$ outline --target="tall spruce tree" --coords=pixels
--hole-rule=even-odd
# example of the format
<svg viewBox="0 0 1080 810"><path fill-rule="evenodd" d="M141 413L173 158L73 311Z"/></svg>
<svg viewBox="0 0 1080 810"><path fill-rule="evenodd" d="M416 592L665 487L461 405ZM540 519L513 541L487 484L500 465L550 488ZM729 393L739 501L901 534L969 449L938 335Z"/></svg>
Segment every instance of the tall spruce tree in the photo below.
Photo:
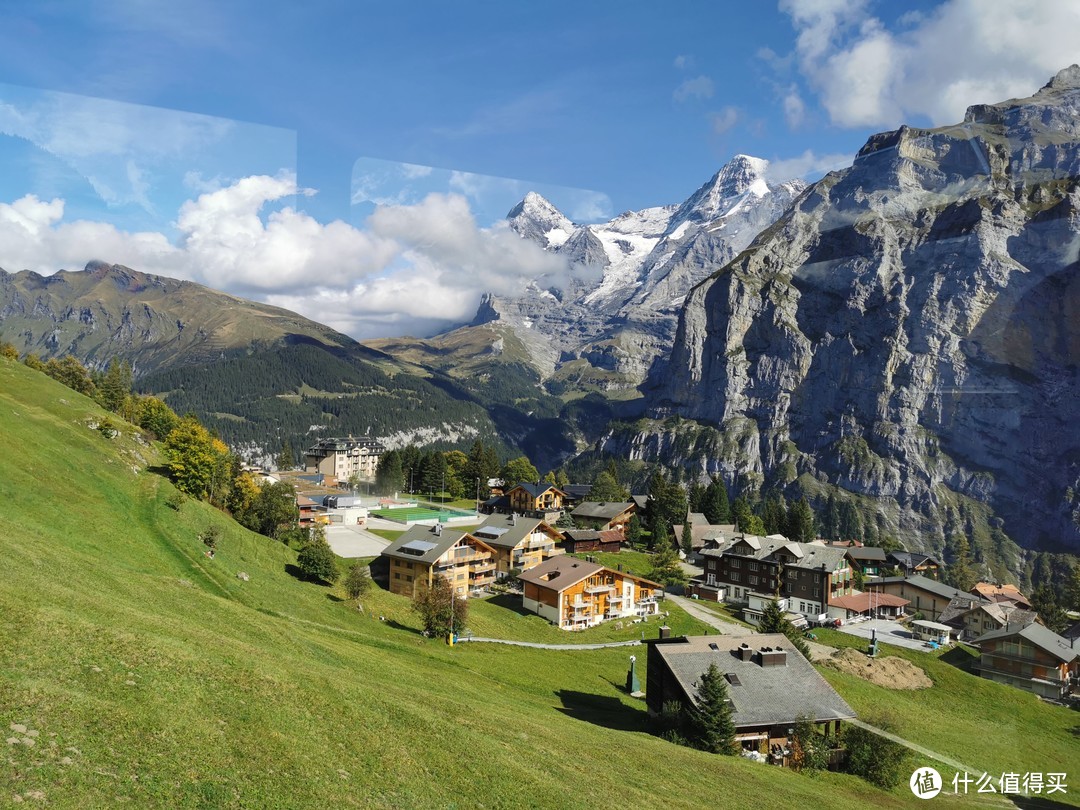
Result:
<svg viewBox="0 0 1080 810"><path fill-rule="evenodd" d="M701 510L710 524L725 524L731 522L731 510L726 485L719 477L714 477L707 487Z"/></svg>
<svg viewBox="0 0 1080 810"><path fill-rule="evenodd" d="M711 663L707 671L703 673L697 685L697 702L690 710L687 726L691 742L696 748L713 753L731 755L736 753L735 735L736 731L733 719L733 709L728 697L726 679L715 663Z"/></svg>

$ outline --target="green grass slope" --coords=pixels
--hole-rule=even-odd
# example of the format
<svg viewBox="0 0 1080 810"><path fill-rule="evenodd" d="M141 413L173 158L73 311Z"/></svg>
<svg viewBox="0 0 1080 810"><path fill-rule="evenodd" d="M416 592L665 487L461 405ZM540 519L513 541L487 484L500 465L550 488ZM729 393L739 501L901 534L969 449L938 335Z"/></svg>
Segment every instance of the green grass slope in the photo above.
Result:
<svg viewBox="0 0 1080 810"><path fill-rule="evenodd" d="M558 652L476 644L451 648L418 635L405 601L378 592L371 603L388 617L384 623L337 600L340 595L290 576L294 552L243 530L203 504L188 502L177 512L164 505L173 488L152 470L155 452L128 433L108 441L87 424L102 415L90 401L17 364L0 360L0 555L0 806L21 799L54 807L602 807L616 802L638 806L754 806L825 807L899 806L905 802L850 777L826 774L814 778L676 747L644 733L644 705L621 693L628 651ZM215 560L205 558L196 535L212 523L224 530ZM496 605L486 605L478 622L496 625Z"/></svg>

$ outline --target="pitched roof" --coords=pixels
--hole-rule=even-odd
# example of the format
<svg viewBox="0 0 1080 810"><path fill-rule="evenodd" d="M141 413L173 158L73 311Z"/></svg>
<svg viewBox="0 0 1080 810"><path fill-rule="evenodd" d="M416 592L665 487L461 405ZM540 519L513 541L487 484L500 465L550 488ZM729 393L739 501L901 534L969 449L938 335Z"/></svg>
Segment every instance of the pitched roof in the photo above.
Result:
<svg viewBox="0 0 1080 810"><path fill-rule="evenodd" d="M986 633L972 642L976 646L980 646L985 642L1017 636L1025 639L1035 646L1055 657L1061 662L1068 663L1080 656L1080 649L1071 645L1070 640L1060 636L1042 625L1034 622L1021 628L1015 625L1008 625L1003 628Z"/></svg>
<svg viewBox="0 0 1080 810"><path fill-rule="evenodd" d="M944 584L940 582L921 575L914 575L909 577L897 578L887 578L883 581L889 582L901 581L907 584L950 600L958 596L963 597L971 598L972 595L960 590Z"/></svg>
<svg viewBox="0 0 1080 810"><path fill-rule="evenodd" d="M565 529L562 533L569 541L579 542L593 540L608 543L622 543L625 539L622 533L616 530L574 529Z"/></svg>
<svg viewBox="0 0 1080 810"><path fill-rule="evenodd" d="M861 613L879 607L903 607L910 604L910 600L889 594L873 592L864 592L860 593L830 598L829 603L849 610Z"/></svg>
<svg viewBox="0 0 1080 810"><path fill-rule="evenodd" d="M432 564L468 533L463 531L443 528L440 534L436 534L433 527L414 525L381 552L383 556L428 564Z"/></svg>
<svg viewBox="0 0 1080 810"><path fill-rule="evenodd" d="M886 562L886 557L884 550L878 547L864 546L853 546L843 549L852 560Z"/></svg>
<svg viewBox="0 0 1080 810"><path fill-rule="evenodd" d="M691 522L692 548L697 549L703 548L708 541L722 542L732 534L735 526L719 524L695 523ZM676 539L681 542L683 524L678 524L673 526Z"/></svg>
<svg viewBox="0 0 1080 810"><path fill-rule="evenodd" d="M630 502L605 502L585 501L578 505L571 513L572 517L597 518L610 520L633 508L634 504Z"/></svg>
<svg viewBox="0 0 1080 810"><path fill-rule="evenodd" d="M897 565L906 568L913 569L925 563L929 563L933 565L940 566L941 562L933 557L920 552L898 551L888 552L888 559L895 561Z"/></svg>
<svg viewBox="0 0 1080 810"><path fill-rule="evenodd" d="M592 484L569 484L562 488L565 493L570 497L577 500L585 499L592 488Z"/></svg>
<svg viewBox="0 0 1080 810"><path fill-rule="evenodd" d="M515 489L521 488L527 492L532 498L539 498L545 492L549 490L554 490L555 492L565 496L565 492L554 485L545 483L539 483L535 484L528 482L520 482L508 491L507 494Z"/></svg>
<svg viewBox="0 0 1080 810"><path fill-rule="evenodd" d="M561 537L558 531L551 528L541 519L512 514L492 514L480 526L473 530L472 534L490 545L505 548L514 548L534 532L542 530L556 539Z"/></svg>
<svg viewBox="0 0 1080 810"><path fill-rule="evenodd" d="M540 585L561 591L587 578L604 570L604 566L564 555L549 558L549 559L523 572L518 577L522 581Z"/></svg>
<svg viewBox="0 0 1080 810"><path fill-rule="evenodd" d="M962 625L962 618L972 610L989 603L974 594L958 592L950 601L938 618L943 623L952 625L958 628Z"/></svg>
<svg viewBox="0 0 1080 810"><path fill-rule="evenodd" d="M824 565L826 570L833 570L840 566L848 549L834 547L813 543L799 543L778 535L763 537L741 534L728 538L726 543L719 548L703 551L702 555L715 557L730 553L736 556L761 560L766 559L776 552L783 550L797 558L798 562L791 564L795 567L820 569ZM751 551L732 552L733 547L741 543L746 544Z"/></svg>
<svg viewBox="0 0 1080 810"><path fill-rule="evenodd" d="M747 636L712 636L687 638L684 642L658 644L655 648L687 696L696 701L698 681L714 662L721 672L737 676L738 684L729 683L727 691L733 707L733 719L737 727L788 724L808 715L817 721L854 718L856 713L782 634L754 634ZM785 650L786 664L762 667L755 658L744 662L736 651L743 642L751 643L755 650L765 646Z"/></svg>
<svg viewBox="0 0 1080 810"><path fill-rule="evenodd" d="M996 601L1007 601L1022 602L1026 605L1030 606L1030 602L1024 594L1015 586L1010 584L1000 585L996 585L989 583L981 582L972 587L971 592L984 598Z"/></svg>

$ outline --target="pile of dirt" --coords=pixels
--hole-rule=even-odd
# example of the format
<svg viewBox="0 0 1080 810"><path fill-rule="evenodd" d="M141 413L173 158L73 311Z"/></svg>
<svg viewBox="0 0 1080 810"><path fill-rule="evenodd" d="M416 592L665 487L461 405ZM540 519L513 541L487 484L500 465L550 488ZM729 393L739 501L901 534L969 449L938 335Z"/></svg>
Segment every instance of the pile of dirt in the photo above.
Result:
<svg viewBox="0 0 1080 810"><path fill-rule="evenodd" d="M821 664L858 676L878 686L895 689L920 689L932 686L932 682L923 669L905 659L892 656L880 656L872 659L864 653L854 648L845 648L838 651L830 657L820 660Z"/></svg>

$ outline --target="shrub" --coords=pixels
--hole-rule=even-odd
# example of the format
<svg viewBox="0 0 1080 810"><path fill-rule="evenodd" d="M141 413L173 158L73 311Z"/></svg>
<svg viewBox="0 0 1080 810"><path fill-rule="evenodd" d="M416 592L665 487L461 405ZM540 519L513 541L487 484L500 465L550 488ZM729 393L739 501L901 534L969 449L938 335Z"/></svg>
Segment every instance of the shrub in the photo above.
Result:
<svg viewBox="0 0 1080 810"><path fill-rule="evenodd" d="M903 746L858 726L847 726L843 736L843 742L848 752L847 771L883 789L890 790L900 784L911 769L908 750ZM868 721L886 730L890 730L891 722L886 718L878 718L876 722Z"/></svg>
<svg viewBox="0 0 1080 810"><path fill-rule="evenodd" d="M346 576L345 583L346 590L350 598L355 599L360 599L370 590L371 580L367 565L357 562L350 569Z"/></svg>
<svg viewBox="0 0 1080 810"><path fill-rule="evenodd" d="M325 540L316 540L304 546L298 554L297 564L301 571L309 578L329 585L335 583L339 575L336 562L336 556Z"/></svg>

